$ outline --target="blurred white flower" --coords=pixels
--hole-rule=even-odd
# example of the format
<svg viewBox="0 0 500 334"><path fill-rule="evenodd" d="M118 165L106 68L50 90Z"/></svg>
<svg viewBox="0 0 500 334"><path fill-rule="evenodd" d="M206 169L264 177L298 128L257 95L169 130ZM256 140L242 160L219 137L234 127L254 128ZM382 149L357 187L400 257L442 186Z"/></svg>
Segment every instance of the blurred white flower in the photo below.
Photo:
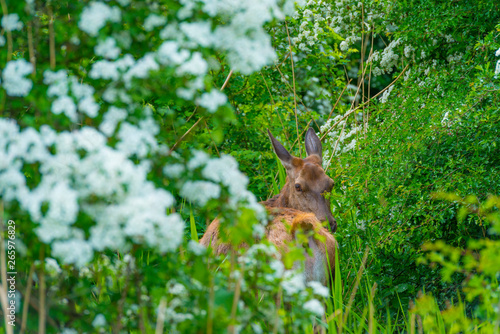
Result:
<svg viewBox="0 0 500 334"><path fill-rule="evenodd" d="M98 32L104 27L107 21L115 22L119 22L121 19L121 13L119 7L111 7L102 2L91 2L89 6L85 7L81 14L80 19L78 23L79 28L83 31L87 33L91 36L97 36Z"/></svg>
<svg viewBox="0 0 500 334"><path fill-rule="evenodd" d="M150 31L159 26L165 25L167 21L166 17L155 14L151 14L145 19L144 24L144 29L149 32Z"/></svg>
<svg viewBox="0 0 500 334"><path fill-rule="evenodd" d="M199 205L200 206L204 206L211 199L215 199L220 197L221 190L220 186L211 182L205 181L187 181L182 187L179 193L180 195L190 201Z"/></svg>
<svg viewBox="0 0 500 334"><path fill-rule="evenodd" d="M23 28L23 22L19 21L19 15L16 13L11 13L13 14L4 15L1 20L1 24L5 31L9 31L20 30Z"/></svg>
<svg viewBox="0 0 500 334"><path fill-rule="evenodd" d="M324 313L324 307L321 303L321 302L316 299L312 299L312 300L307 301L303 306L304 309L312 313L317 316L322 316Z"/></svg>
<svg viewBox="0 0 500 334"><path fill-rule="evenodd" d="M307 283L307 286L312 288L314 294L326 298L329 296L329 289L321 284L320 282L316 281L311 281Z"/></svg>
<svg viewBox="0 0 500 334"><path fill-rule="evenodd" d="M6 91L8 95L13 96L24 96L28 95L34 83L29 79L23 77L33 72L33 65L24 59L20 59L14 60L9 61L5 67L2 72L2 76L3 80L2 85Z"/></svg>
<svg viewBox="0 0 500 334"><path fill-rule="evenodd" d="M340 50L345 52L346 51L348 50L349 46L347 42L346 41L342 41L340 44Z"/></svg>
<svg viewBox="0 0 500 334"><path fill-rule="evenodd" d="M99 126L99 128L106 136L111 136L114 132L118 123L122 121L126 118L128 114L125 109L114 107L116 106L111 106L105 114L103 120Z"/></svg>
<svg viewBox="0 0 500 334"><path fill-rule="evenodd" d="M96 46L94 50L95 54L99 56L101 56L108 59L116 59L120 54L121 50L120 48L116 46L116 41L115 39L111 37L107 37L105 40L101 40Z"/></svg>
<svg viewBox="0 0 500 334"><path fill-rule="evenodd" d="M227 96L216 89L212 89L211 91L207 93L203 93L201 97L196 100L196 103L205 108L210 112L213 113L221 106L227 103Z"/></svg>
<svg viewBox="0 0 500 334"><path fill-rule="evenodd" d="M104 315L102 314L97 314L92 323L92 325L94 328L98 328L106 326L107 323Z"/></svg>
<svg viewBox="0 0 500 334"><path fill-rule="evenodd" d="M57 115L64 113L72 122L76 122L78 118L77 117L76 106L72 98L68 96L61 96L52 102L51 112Z"/></svg>

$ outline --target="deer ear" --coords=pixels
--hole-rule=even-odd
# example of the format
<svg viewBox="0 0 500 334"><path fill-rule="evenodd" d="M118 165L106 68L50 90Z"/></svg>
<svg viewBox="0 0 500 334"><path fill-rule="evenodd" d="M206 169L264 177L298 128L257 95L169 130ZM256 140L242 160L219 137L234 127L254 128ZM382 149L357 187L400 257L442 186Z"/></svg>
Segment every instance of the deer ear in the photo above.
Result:
<svg viewBox="0 0 500 334"><path fill-rule="evenodd" d="M306 134L305 139L305 143L306 151L308 155L315 154L319 156L321 160L322 158L322 145L320 140L313 129L309 128Z"/></svg>
<svg viewBox="0 0 500 334"><path fill-rule="evenodd" d="M292 161L293 157L292 156L284 147L271 133L268 128L268 134L275 152L278 157L286 169L290 169L292 166Z"/></svg>

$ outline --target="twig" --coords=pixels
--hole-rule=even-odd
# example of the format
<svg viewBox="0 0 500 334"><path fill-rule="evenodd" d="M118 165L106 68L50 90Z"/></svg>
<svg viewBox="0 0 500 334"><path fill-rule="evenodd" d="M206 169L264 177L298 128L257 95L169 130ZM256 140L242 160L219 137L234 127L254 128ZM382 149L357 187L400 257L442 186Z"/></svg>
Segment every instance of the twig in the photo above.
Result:
<svg viewBox="0 0 500 334"><path fill-rule="evenodd" d="M273 98L272 94L269 88L264 76L263 76L262 72L260 72L267 90L270 96L271 101L273 109L274 109L275 102ZM288 142L288 135L284 126L282 119L278 110L276 110L276 112L280 121L285 137Z"/></svg>
<svg viewBox="0 0 500 334"><path fill-rule="evenodd" d="M54 18L51 6L49 5L48 9L49 15L49 40L50 60L50 65L51 69L55 69L56 64L55 49L55 44L54 23Z"/></svg>
<svg viewBox="0 0 500 334"><path fill-rule="evenodd" d="M218 156L219 157L220 157L220 153L219 152L216 144L212 136L206 120L204 121L205 125L205 126L208 132L213 144L215 149Z"/></svg>
<svg viewBox="0 0 500 334"><path fill-rule="evenodd" d="M223 91L227 84L228 84L229 80L231 77L233 73L233 70L231 69L225 81L220 89L220 91Z"/></svg>
<svg viewBox="0 0 500 334"><path fill-rule="evenodd" d="M243 268L238 279L236 283L234 294L232 307L231 311L231 315L232 323L229 328L227 332L235 334L235 329L234 324L236 321L236 313L241 291L241 282L243 278L244 272Z"/></svg>
<svg viewBox="0 0 500 334"><path fill-rule="evenodd" d="M296 87L294 70L294 66L292 50L291 41L288 28L286 21L285 20L285 25L286 27L289 44L290 53L290 57L292 70L293 88L293 92L295 112L296 129L297 133L297 140L299 137L298 121L297 112L297 106L296 91ZM301 146L299 146L299 153L301 156Z"/></svg>
<svg viewBox="0 0 500 334"><path fill-rule="evenodd" d="M45 334L46 318L46 307L45 303L46 293L45 270L45 248L42 244L40 251L40 256L41 270L39 276L39 309L38 334Z"/></svg>
<svg viewBox="0 0 500 334"><path fill-rule="evenodd" d="M34 52L33 40L32 27L32 22L31 19L28 23L27 27L28 31L28 46L30 61L33 67L32 77L34 78L36 74L36 58Z"/></svg>
<svg viewBox="0 0 500 334"><path fill-rule="evenodd" d="M168 156L172 153L181 141L196 127L200 121L204 119L204 116L201 116L189 130L180 137L168 152L167 155ZM230 71L225 81L220 90L220 91L224 90L224 89L227 85L231 76L232 76L233 70L230 70ZM192 114L187 120L188 121L190 120L192 116L196 113L198 106L196 106ZM217 148L216 149L218 152Z"/></svg>
<svg viewBox="0 0 500 334"><path fill-rule="evenodd" d="M334 105L331 110L327 119L325 123L330 119L333 112L336 108L349 84L351 83L352 79L349 79L349 80L346 85L343 89Z"/></svg>
<svg viewBox="0 0 500 334"><path fill-rule="evenodd" d="M361 105L349 111L327 131L320 138L321 142L331 130L340 122L349 116L349 115L358 110L371 101L387 90L389 88L398 80L407 69L409 67L409 63L398 76L398 77L391 82L391 83L378 93Z"/></svg>
<svg viewBox="0 0 500 334"><path fill-rule="evenodd" d="M24 300L22 318L22 322L20 332L20 334L23 334L26 328L27 323L28 313L32 287L34 271L35 267L33 262L30 267L27 284Z"/></svg>
<svg viewBox="0 0 500 334"><path fill-rule="evenodd" d="M215 298L214 283L214 279L212 275L210 278L209 302L208 300L207 324L206 333L208 334L212 334L213 332L213 321L214 313L213 315L215 304Z"/></svg>
<svg viewBox="0 0 500 334"><path fill-rule="evenodd" d="M198 125L198 123L204 119L204 117L202 116L193 124L189 130L180 137L172 147L167 154L168 155L170 155L175 149L182 140Z"/></svg>
<svg viewBox="0 0 500 334"><path fill-rule="evenodd" d="M13 47L12 33L9 29L7 32L6 30L7 36L7 53L8 51L7 58L7 62L11 60L12 59ZM8 9L5 0L0 0L0 2L2 9L4 17L7 15L8 15Z"/></svg>
<svg viewBox="0 0 500 334"><path fill-rule="evenodd" d="M160 302L157 319L156 326L155 334L162 334L163 332L163 328L165 317L166 303L166 299L167 298L163 297Z"/></svg>

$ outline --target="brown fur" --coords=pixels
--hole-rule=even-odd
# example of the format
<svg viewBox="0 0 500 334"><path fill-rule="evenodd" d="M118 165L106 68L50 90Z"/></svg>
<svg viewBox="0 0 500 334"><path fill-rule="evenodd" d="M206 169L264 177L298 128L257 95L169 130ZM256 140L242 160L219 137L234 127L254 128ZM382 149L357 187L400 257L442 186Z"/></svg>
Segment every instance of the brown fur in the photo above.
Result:
<svg viewBox="0 0 500 334"><path fill-rule="evenodd" d="M337 246L336 240L333 236L312 213L307 213L289 208L275 208L267 207L272 218L266 229L266 238L277 247L278 250L283 254L288 251L287 243L293 242L298 231L305 233L311 233L314 237L314 242L319 249L326 250L328 260L325 264L331 273L331 277L334 278L334 269L335 253ZM219 231L220 223L219 219L215 219L208 227L205 233L199 242L206 247L211 246L216 255L225 254L229 253L232 247L231 244L220 242L219 237ZM321 283L326 284L326 282Z"/></svg>
<svg viewBox="0 0 500 334"><path fill-rule="evenodd" d="M286 182L280 193L272 198L262 203L267 209L272 218L266 228L266 238L277 247L282 254L287 252L287 244L295 240L296 233L300 231L308 236L309 244L314 249L321 253L306 256L306 262L309 261L309 269L314 267L315 256L320 256L316 259L326 259L327 276L334 277L334 264L337 245L334 237L321 223L319 219L328 219L333 232L336 228L336 222L332 215L328 204L324 198L322 193L331 191L333 181L325 173L321 165L321 144L315 133L310 128L306 135L306 150L309 154L307 158L303 159L291 156L281 144L269 133L272 144L278 156L287 170ZM220 222L216 218L208 227L200 242L204 246L211 246L216 254L227 254L231 249L231 245L219 241L219 234ZM295 184L300 184L302 191L295 189Z"/></svg>

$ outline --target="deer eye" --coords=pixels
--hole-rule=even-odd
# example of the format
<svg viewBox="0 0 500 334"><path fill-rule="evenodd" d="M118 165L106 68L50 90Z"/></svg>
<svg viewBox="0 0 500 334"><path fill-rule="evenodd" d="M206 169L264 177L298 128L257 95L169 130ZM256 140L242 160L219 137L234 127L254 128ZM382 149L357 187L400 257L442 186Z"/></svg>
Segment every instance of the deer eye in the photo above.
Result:
<svg viewBox="0 0 500 334"><path fill-rule="evenodd" d="M296 185L295 183L295 189L300 192L302 191L301 185L297 183Z"/></svg>

